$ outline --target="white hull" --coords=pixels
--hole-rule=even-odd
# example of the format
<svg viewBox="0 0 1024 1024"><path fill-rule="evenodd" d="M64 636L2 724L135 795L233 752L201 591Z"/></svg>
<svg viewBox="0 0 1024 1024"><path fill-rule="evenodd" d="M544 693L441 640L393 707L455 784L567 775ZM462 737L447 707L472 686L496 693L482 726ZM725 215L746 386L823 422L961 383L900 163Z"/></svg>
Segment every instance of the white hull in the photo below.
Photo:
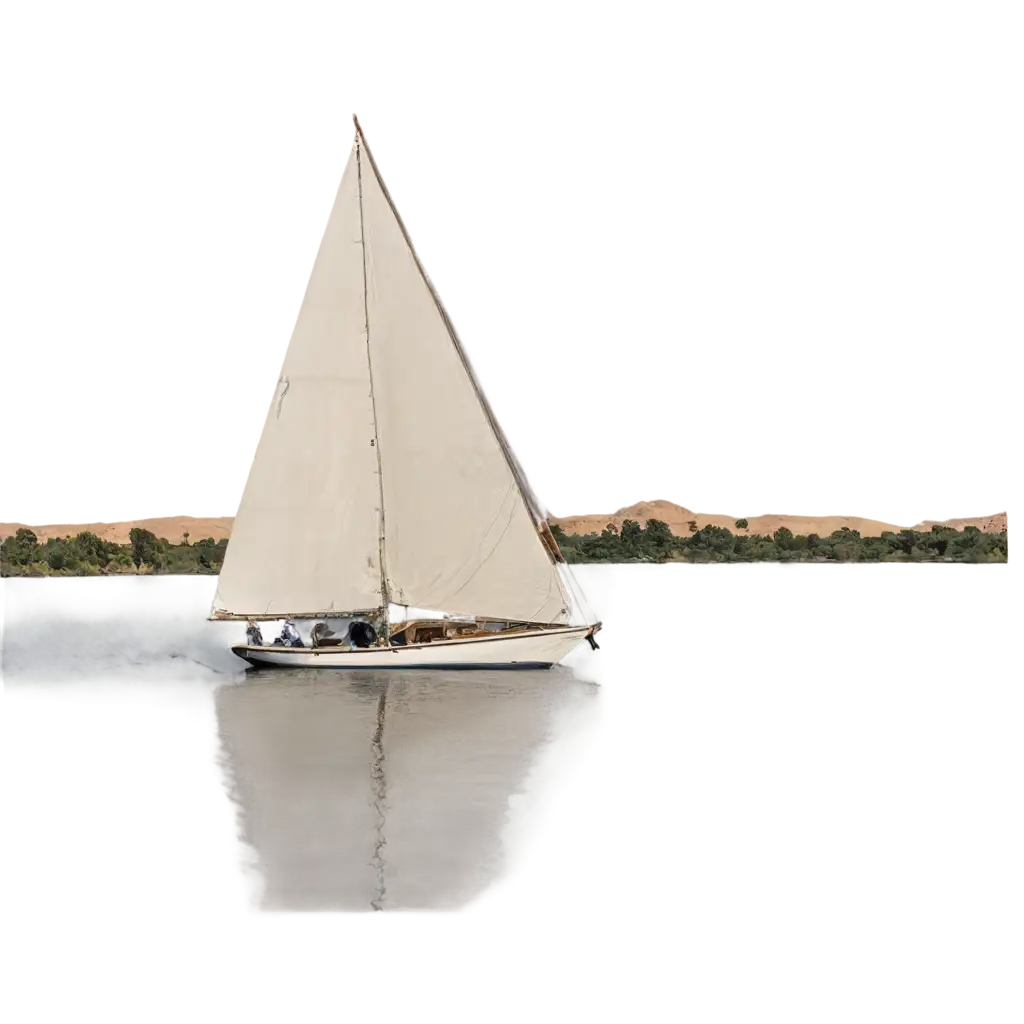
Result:
<svg viewBox="0 0 1024 1024"><path fill-rule="evenodd" d="M592 632L593 626L532 631L527 634L446 640L405 646L344 649L334 647L312 648L291 648L275 646L232 645L232 652L254 665L270 665L292 667L353 669L450 668L547 668L558 662Z"/></svg>

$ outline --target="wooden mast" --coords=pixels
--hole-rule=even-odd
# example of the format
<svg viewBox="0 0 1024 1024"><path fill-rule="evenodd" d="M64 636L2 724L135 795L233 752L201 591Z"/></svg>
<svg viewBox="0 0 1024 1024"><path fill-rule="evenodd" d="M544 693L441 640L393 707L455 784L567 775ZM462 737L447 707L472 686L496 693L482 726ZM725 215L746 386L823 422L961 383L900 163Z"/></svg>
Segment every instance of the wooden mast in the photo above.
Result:
<svg viewBox="0 0 1024 1024"><path fill-rule="evenodd" d="M362 169L362 153L365 143L357 117L353 114L356 131L356 145L360 231L360 244L362 252L363 299L366 340L366 351L369 374L370 396L373 415L374 444L376 452L379 504L379 536L378 540L382 611L384 626L384 639L390 643L390 590L388 585L386 563L386 536L382 461L374 389L368 305L368 293L363 208Z"/></svg>

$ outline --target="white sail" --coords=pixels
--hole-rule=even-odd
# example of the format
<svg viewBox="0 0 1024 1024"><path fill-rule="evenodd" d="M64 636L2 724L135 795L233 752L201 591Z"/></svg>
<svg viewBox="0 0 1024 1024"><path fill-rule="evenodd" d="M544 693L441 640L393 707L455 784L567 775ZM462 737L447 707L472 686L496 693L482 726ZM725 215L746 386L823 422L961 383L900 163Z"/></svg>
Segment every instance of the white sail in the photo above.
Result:
<svg viewBox="0 0 1024 1024"><path fill-rule="evenodd" d="M555 547L537 505L485 401L447 317L425 275L363 139L358 134L314 269L237 517L214 606L214 616L305 616L386 606L388 602L485 617L554 624L569 622L572 601L559 573Z"/></svg>
<svg viewBox="0 0 1024 1024"><path fill-rule="evenodd" d="M380 439L385 517L386 572L392 599L401 604L483 616L549 623L567 622L570 603L515 472L444 313L421 268L373 162L364 147L362 165L362 206L366 257L368 322L378 434Z"/></svg>
<svg viewBox="0 0 1024 1024"><path fill-rule="evenodd" d="M346 167L309 281L234 524L213 607L213 617L283 617L374 609L382 605L379 554L379 480L367 353L357 163L353 157Z"/></svg>

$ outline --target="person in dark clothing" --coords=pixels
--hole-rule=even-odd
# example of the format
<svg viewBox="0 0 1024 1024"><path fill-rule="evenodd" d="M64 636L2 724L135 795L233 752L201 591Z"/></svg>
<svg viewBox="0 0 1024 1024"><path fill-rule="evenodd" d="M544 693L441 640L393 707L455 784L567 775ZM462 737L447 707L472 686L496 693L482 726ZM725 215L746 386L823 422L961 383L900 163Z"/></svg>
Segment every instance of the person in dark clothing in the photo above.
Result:
<svg viewBox="0 0 1024 1024"><path fill-rule="evenodd" d="M372 646L377 637L375 629L370 623L359 620L351 622L349 629L347 638L350 645L357 648L366 648Z"/></svg>

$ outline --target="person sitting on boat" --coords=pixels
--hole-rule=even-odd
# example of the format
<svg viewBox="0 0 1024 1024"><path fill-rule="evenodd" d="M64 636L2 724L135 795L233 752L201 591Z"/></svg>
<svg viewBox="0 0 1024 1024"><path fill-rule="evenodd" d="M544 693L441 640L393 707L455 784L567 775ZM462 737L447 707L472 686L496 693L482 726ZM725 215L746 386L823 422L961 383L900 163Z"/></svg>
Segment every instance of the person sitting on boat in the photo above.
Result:
<svg viewBox="0 0 1024 1024"><path fill-rule="evenodd" d="M292 620L286 620L282 628L280 638L283 646L299 647L303 647L304 644Z"/></svg>
<svg viewBox="0 0 1024 1024"><path fill-rule="evenodd" d="M263 640L260 628L254 620L248 620L246 630L247 644L251 646L263 646Z"/></svg>
<svg viewBox="0 0 1024 1024"><path fill-rule="evenodd" d="M338 634L334 632L322 618L317 618L315 625L313 627L313 647L336 647L338 644Z"/></svg>
<svg viewBox="0 0 1024 1024"><path fill-rule="evenodd" d="M361 620L354 620L350 624L346 639L351 648L367 648L373 645L377 638L377 634L371 623Z"/></svg>

